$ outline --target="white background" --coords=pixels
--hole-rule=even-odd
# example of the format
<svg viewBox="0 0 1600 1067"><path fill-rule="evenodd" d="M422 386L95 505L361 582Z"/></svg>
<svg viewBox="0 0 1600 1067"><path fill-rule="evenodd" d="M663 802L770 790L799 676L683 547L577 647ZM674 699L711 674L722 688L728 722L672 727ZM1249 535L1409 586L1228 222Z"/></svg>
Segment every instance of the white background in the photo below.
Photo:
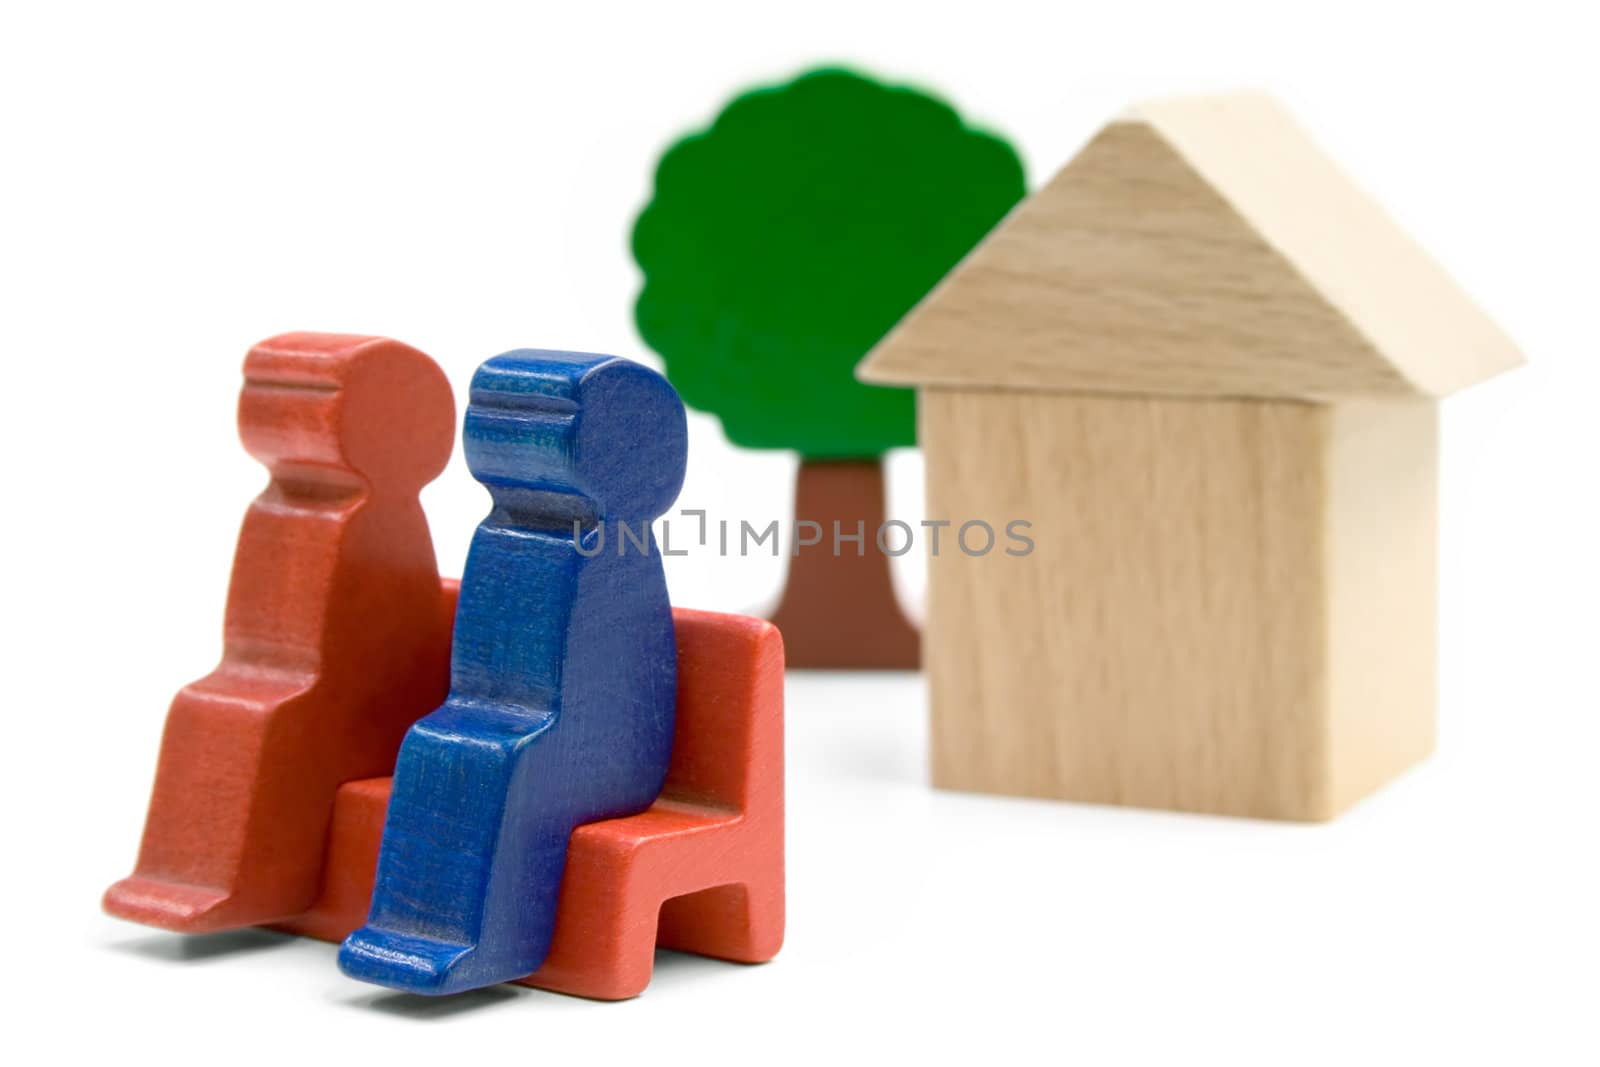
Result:
<svg viewBox="0 0 1600 1067"><path fill-rule="evenodd" d="M0 18L0 298L4 380L5 737L4 1042L31 1056L230 1063L429 1058L458 1064L959 1059L974 1062L1596 1062L1596 854L1600 544L1595 306L1600 302L1595 27L1576 4L1151 2L927 5L518 5L259 5L7 3ZM610 1006L510 988L420 1004L342 978L331 946L253 935L191 942L100 917L98 894L131 867L167 700L214 663L236 524L264 476L236 445L232 420L240 359L252 341L291 328L387 333L435 355L461 395L476 363L511 346L573 347L649 359L630 323L636 277L625 243L660 148L710 118L732 91L831 58L931 87L1019 144L1035 187L1130 99L1177 90L1270 87L1526 348L1530 367L1448 402L1444 416L1441 741L1438 756L1331 826L1305 827L938 794L924 786L923 689L914 677L790 677L790 917L786 950L760 969L670 956L641 1000ZM696 419L684 504L732 519L787 517L793 459L728 449L714 420ZM779 587L777 564L697 555L671 564L676 603L733 610L755 607ZM486 499L458 459L425 497L444 569L455 574ZM912 452L894 459L896 514L918 518L920 468ZM910 557L899 577L913 602L922 582Z"/></svg>

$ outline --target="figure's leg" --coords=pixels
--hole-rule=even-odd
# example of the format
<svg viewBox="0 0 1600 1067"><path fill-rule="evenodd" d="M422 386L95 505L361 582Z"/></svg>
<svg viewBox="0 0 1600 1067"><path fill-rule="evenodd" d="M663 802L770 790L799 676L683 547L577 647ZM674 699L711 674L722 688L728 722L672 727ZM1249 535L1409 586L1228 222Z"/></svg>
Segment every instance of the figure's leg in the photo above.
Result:
<svg viewBox="0 0 1600 1067"><path fill-rule="evenodd" d="M412 727L398 759L368 924L348 937L340 952L340 967L353 977L417 993L448 994L521 977L538 968L549 946L572 819L560 802L561 782L554 770L556 741L549 716L449 704Z"/></svg>
<svg viewBox="0 0 1600 1067"><path fill-rule="evenodd" d="M273 730L273 723L301 713L296 704L315 700L315 691L303 687L251 685L218 673L180 691L170 711L136 873L109 888L103 905L113 915L185 933L205 933L286 919L305 909L317 893L322 845L336 787L321 770L318 753L292 743L291 731ZM291 778L283 768L304 767Z"/></svg>

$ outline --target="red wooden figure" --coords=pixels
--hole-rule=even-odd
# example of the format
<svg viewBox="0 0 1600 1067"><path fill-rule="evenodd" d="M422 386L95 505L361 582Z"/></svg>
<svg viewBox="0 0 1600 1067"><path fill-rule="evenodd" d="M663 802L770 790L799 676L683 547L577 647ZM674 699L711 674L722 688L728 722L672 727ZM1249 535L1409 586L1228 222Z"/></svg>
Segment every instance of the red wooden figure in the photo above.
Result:
<svg viewBox="0 0 1600 1067"><path fill-rule="evenodd" d="M103 905L113 915L183 932L205 932L284 920L306 911L322 887L324 846L341 784L390 772L406 728L441 702L447 690L453 600L441 594L434 550L417 492L442 471L452 449L455 415L448 380L428 356L390 339L296 332L262 342L247 355L239 407L240 434L247 450L271 470L271 482L245 514L227 604L222 662L214 672L180 691L169 713L136 873L109 888Z"/></svg>
<svg viewBox="0 0 1600 1067"><path fill-rule="evenodd" d="M638 995L649 984L656 945L741 962L763 962L778 953L784 930L783 810L783 646L776 627L754 618L674 609L679 664L674 749L666 784L656 804L642 814L584 825L571 836L553 944L542 968L521 983L598 999L622 999ZM338 792L320 898L306 914L281 926L292 931L337 942L366 920L389 793L389 778L350 782Z"/></svg>

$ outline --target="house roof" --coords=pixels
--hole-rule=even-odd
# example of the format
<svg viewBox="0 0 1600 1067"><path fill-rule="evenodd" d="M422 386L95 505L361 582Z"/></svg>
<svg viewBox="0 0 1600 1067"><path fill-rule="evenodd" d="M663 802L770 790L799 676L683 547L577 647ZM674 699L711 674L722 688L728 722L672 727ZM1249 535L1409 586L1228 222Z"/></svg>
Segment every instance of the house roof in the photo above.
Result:
<svg viewBox="0 0 1600 1067"><path fill-rule="evenodd" d="M1244 94L1159 101L1139 105L1104 129L1042 189L1023 202L876 346L857 370L869 382L1181 395L1335 399L1342 396L1442 396L1522 363L1518 350L1433 261L1267 97Z"/></svg>

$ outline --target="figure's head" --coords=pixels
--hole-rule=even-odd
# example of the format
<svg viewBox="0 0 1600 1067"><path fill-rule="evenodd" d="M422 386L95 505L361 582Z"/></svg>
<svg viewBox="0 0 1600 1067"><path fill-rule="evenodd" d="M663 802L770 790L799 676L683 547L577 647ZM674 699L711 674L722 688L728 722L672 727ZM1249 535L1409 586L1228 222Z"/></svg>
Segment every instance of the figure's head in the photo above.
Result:
<svg viewBox="0 0 1600 1067"><path fill-rule="evenodd" d="M466 458L473 475L500 500L520 489L525 506L539 511L550 494L549 511L559 525L567 515L580 512L599 520L650 520L666 512L678 495L684 476L687 446L685 412L675 390L661 375L639 364L615 356L539 350L517 350L489 359L473 377L463 436Z"/></svg>
<svg viewBox="0 0 1600 1067"><path fill-rule="evenodd" d="M302 332L279 335L253 346L246 359L238 412L240 435L249 453L282 477L315 476L315 472L354 472L373 492L414 494L443 470L454 442L454 404L448 380L437 364L422 352L390 339L355 335Z"/></svg>

